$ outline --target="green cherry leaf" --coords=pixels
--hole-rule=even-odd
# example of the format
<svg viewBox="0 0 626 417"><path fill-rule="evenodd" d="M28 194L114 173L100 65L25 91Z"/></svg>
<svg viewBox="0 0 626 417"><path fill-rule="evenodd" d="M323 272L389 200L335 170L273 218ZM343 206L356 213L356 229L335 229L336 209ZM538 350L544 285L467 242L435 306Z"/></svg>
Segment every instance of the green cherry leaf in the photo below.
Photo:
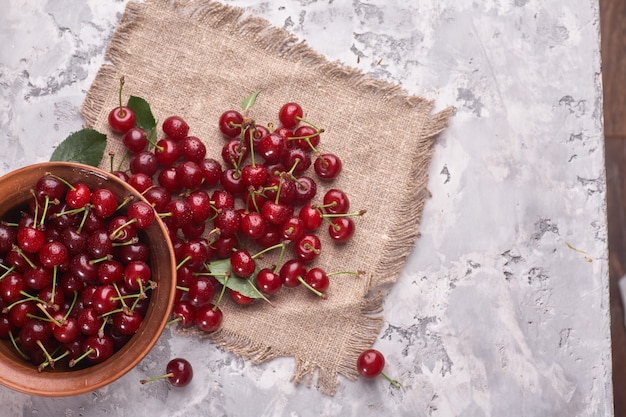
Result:
<svg viewBox="0 0 626 417"><path fill-rule="evenodd" d="M128 100L127 105L135 113L136 119L136 125L141 128L145 130L149 136L156 127L156 121L154 116L147 101L140 97L134 96L130 96Z"/></svg>
<svg viewBox="0 0 626 417"><path fill-rule="evenodd" d="M106 135L90 128L85 128L70 135L54 150L49 161L77 162L97 167L102 160L106 145Z"/></svg>
<svg viewBox="0 0 626 417"><path fill-rule="evenodd" d="M241 101L241 106L243 111L245 111L249 109L254 105L257 98L260 93L260 91L258 91L245 98Z"/></svg>
<svg viewBox="0 0 626 417"><path fill-rule="evenodd" d="M229 259L219 260L213 261L207 264L210 272L223 286L226 281L226 287L232 290L236 291L249 298L265 298L259 291L254 284L254 280L259 270L259 267L249 279L243 279L235 276L231 268ZM226 272L230 274L228 280L225 279Z"/></svg>

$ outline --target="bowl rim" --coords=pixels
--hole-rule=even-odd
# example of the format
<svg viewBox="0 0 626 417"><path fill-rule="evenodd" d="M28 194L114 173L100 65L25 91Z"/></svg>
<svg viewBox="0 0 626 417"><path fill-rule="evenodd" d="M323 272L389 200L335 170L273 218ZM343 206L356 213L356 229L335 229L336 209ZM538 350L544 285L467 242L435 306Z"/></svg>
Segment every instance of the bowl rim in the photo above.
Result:
<svg viewBox="0 0 626 417"><path fill-rule="evenodd" d="M155 313L160 319L156 331L147 339L142 341L136 356L132 357L126 355L125 361L120 361L120 357L137 344L138 337L146 334L144 324L140 327L139 331L119 350L110 358L101 363L75 370L53 370L38 372L35 366L27 362L19 363L13 360L0 360L0 384L16 391L31 395L50 397L74 396L97 390L117 380L135 367L152 349L160 337L170 318L171 309L175 298L176 286L176 265L173 247L166 228L159 216L155 216L155 222L152 227L157 227L165 238L163 243L167 246L167 251L169 255L169 272L172 278L169 288L164 288L160 284L154 291L163 291L168 290L167 301L167 307L162 315ZM130 185L114 175L97 167L75 162L52 161L32 164L11 171L0 177L0 183L33 170L40 171L44 173L60 168L76 170L81 175L95 175L105 182L110 181L115 183L136 198L149 203L139 192ZM126 363L113 373L103 372L111 359ZM150 307L146 315L158 309Z"/></svg>

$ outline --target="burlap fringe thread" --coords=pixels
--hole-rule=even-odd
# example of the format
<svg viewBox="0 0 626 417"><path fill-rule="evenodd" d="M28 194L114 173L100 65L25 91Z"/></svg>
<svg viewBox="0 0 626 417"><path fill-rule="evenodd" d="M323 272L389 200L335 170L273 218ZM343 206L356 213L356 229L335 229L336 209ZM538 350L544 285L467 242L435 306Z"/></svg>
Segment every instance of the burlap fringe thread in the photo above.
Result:
<svg viewBox="0 0 626 417"><path fill-rule="evenodd" d="M364 295L360 308L363 319L356 332L357 338L351 341L336 370L324 369L302 357L295 357L295 369L291 379L297 384L304 380L309 387L317 371L317 386L320 391L331 396L336 392L338 372L353 381L359 376L355 368L356 357L364 350L370 348L377 338L384 320L381 314L384 297L380 287L394 282L401 271L418 235L417 228L422 211L424 198L430 196L427 189L428 165L415 163L410 169L411 184L399 211L395 213L395 225L392 230L400 233L382 249L381 262L373 268L374 276L369 295ZM237 34L253 39L258 48L292 61L300 62L333 78L345 80L356 88L367 92L377 99L398 107L429 114L435 102L420 97L408 95L400 86L374 79L360 71L336 62L332 63L285 30L271 26L266 20L252 16L244 16L244 10L205 0L179 0L168 2L171 9L190 18L232 34ZM218 346L250 360L254 363L260 363L282 356L294 355L259 343L253 343L248 339L227 330L222 329L210 335L200 332L191 332L198 337L207 337ZM97 78L109 81L118 77L115 65L123 62L127 57L127 51L125 47L144 5L130 1L118 29L110 42L106 57L113 65L105 64L100 68ZM449 107L436 114L423 118L421 127L417 129L416 136L421 137L427 132L429 140L423 143L420 152L425 152L430 160L433 145L438 134L446 128L455 108ZM80 111L90 126L96 124L99 109L103 107L102 97L108 96L107 82L93 84Z"/></svg>

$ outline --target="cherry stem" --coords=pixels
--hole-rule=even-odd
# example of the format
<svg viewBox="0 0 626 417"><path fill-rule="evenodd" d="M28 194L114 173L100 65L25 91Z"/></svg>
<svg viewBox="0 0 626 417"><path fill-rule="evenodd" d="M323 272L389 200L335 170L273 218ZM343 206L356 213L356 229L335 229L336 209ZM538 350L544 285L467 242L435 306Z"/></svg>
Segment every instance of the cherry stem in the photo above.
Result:
<svg viewBox="0 0 626 417"><path fill-rule="evenodd" d="M95 349L94 348L90 348L81 355L78 357L69 361L69 367L73 367L79 362L89 355L95 351Z"/></svg>
<svg viewBox="0 0 626 417"><path fill-rule="evenodd" d="M282 248L282 250L281 254L284 253L285 247L286 246L285 242L282 242L266 248L260 251L253 255L251 255L251 258L255 259L270 251L275 249Z"/></svg>
<svg viewBox="0 0 626 417"><path fill-rule="evenodd" d="M2 266L7 270L0 276L0 280L2 280L6 276L15 270L15 266L10 266L12 267L8 268L2 264Z"/></svg>
<svg viewBox="0 0 626 417"><path fill-rule="evenodd" d="M36 343L39 346L43 353L46 359L46 363L47 361L51 367L54 368L54 363L55 361L51 356L41 341L42 340L37 340Z"/></svg>
<svg viewBox="0 0 626 417"><path fill-rule="evenodd" d="M128 220L111 232L109 236L110 240L115 240L123 236L123 229L128 226L132 225L132 224L137 222L137 218L132 218Z"/></svg>
<svg viewBox="0 0 626 417"><path fill-rule="evenodd" d="M76 289L73 293L73 298L72 302L69 307L65 315L64 316L64 320L67 320L70 315L72 312L75 305L77 301L78 296L78 292Z"/></svg>
<svg viewBox="0 0 626 417"><path fill-rule="evenodd" d="M224 275L224 280L221 291L215 304L212 311L216 311L221 301L226 289L228 280L230 276L230 272L226 271Z"/></svg>
<svg viewBox="0 0 626 417"><path fill-rule="evenodd" d="M9 337L13 346L13 347L17 352L24 360L28 360L28 356L20 349L16 341L12 331L9 331Z"/></svg>
<svg viewBox="0 0 626 417"><path fill-rule="evenodd" d="M149 378L140 380L140 384L144 384L158 380L168 378L174 376L174 374L172 373L167 373L169 374L165 374L154 377Z"/></svg>
<svg viewBox="0 0 626 417"><path fill-rule="evenodd" d="M76 188L75 186L65 179L56 175L51 173L52 172L47 172L44 175L44 176L48 176L56 179L60 181L72 190L75 190Z"/></svg>
<svg viewBox="0 0 626 417"><path fill-rule="evenodd" d="M382 376L394 387L398 389L401 388L401 385L395 380L391 378L383 372L381 372L381 376Z"/></svg>
<svg viewBox="0 0 626 417"><path fill-rule="evenodd" d="M123 75L121 78L120 76L119 96L119 110L118 115L121 117L125 116L124 115L124 111L122 101L122 92L125 81L125 79Z"/></svg>
<svg viewBox="0 0 626 417"><path fill-rule="evenodd" d="M41 303L37 303L36 306L40 309L50 322L54 323L56 326L60 327L64 324L54 318L48 311L46 307Z"/></svg>
<svg viewBox="0 0 626 417"><path fill-rule="evenodd" d="M334 271L336 272L327 273L327 276L331 276L343 274L354 275L358 276L366 274L365 273L365 271L359 270L355 271Z"/></svg>

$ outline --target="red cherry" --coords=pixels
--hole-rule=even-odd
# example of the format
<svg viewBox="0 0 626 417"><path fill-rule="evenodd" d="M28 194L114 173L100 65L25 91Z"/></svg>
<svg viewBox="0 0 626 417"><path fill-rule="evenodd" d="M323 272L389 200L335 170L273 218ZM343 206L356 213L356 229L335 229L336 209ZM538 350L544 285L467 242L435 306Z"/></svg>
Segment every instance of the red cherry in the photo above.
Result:
<svg viewBox="0 0 626 417"><path fill-rule="evenodd" d="M71 189L67 191L65 198L66 203L70 208L75 209L84 207L86 204L90 202L91 195L91 191L87 185L83 183L77 183L73 185Z"/></svg>
<svg viewBox="0 0 626 417"><path fill-rule="evenodd" d="M355 231L355 227L354 223L351 218L347 217L339 217L335 218L332 218L331 223L328 228L329 235L333 240L337 242L344 243L351 239Z"/></svg>
<svg viewBox="0 0 626 417"><path fill-rule="evenodd" d="M325 179L333 179L338 176L342 169L342 163L340 158L334 154L330 153L326 153L321 155L315 160L314 165L314 171L320 178Z"/></svg>
<svg viewBox="0 0 626 417"><path fill-rule="evenodd" d="M247 305L252 303L256 299L249 297L248 297L236 291L232 290L230 292L231 297L237 304L242 305Z"/></svg>
<svg viewBox="0 0 626 417"><path fill-rule="evenodd" d="M265 295L272 295L278 292L282 286L282 281L279 275L274 272L268 268L262 268L258 273L256 277L256 285L260 292L261 292Z"/></svg>
<svg viewBox="0 0 626 417"><path fill-rule="evenodd" d="M136 120L136 116L132 109L126 106L121 106L115 108L111 110L108 116L108 123L112 130L118 133L125 133L132 128L135 124Z"/></svg>
<svg viewBox="0 0 626 417"><path fill-rule="evenodd" d="M208 304L201 307L196 311L196 326L201 330L208 332L212 332L220 328L223 318L223 314L220 308L212 304Z"/></svg>
<svg viewBox="0 0 626 417"><path fill-rule="evenodd" d="M241 132L242 125L244 120L240 112L233 110L228 110L223 113L220 117L218 123L219 128L221 132L225 137L230 138L238 136Z"/></svg>
<svg viewBox="0 0 626 417"><path fill-rule="evenodd" d="M280 121L283 126L288 128L292 128L298 125L300 121L303 116L303 111L301 107L298 103L292 102L288 102L283 105L279 111L278 117Z"/></svg>
<svg viewBox="0 0 626 417"><path fill-rule="evenodd" d="M189 126L183 118L179 116L174 115L168 117L163 121L162 128L163 132L170 138L176 141L182 141L188 134L189 130Z"/></svg>

